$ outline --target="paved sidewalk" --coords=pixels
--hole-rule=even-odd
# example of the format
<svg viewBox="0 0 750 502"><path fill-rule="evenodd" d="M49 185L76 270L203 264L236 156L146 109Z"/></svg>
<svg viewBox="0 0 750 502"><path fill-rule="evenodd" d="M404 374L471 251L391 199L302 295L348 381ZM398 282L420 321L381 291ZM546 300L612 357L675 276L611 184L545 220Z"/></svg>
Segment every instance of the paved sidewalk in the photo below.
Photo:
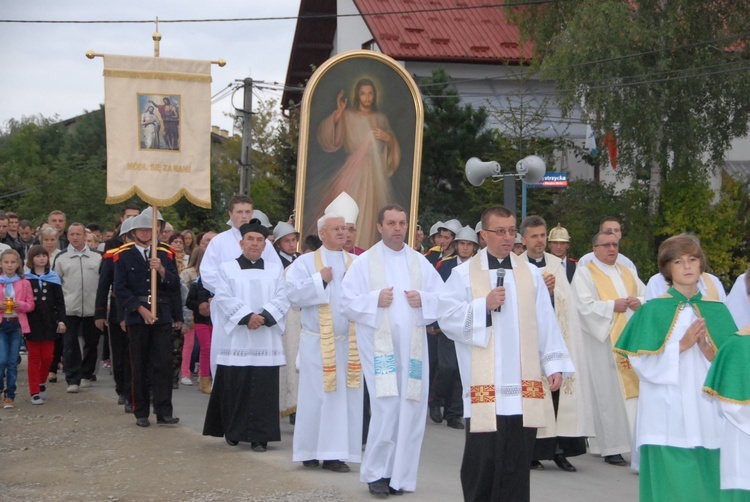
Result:
<svg viewBox="0 0 750 502"><path fill-rule="evenodd" d="M365 484L359 482L358 465L352 464L352 472L347 474L305 468L291 460L292 427L287 420L282 420L282 442L269 444L269 451L261 454L250 451L249 444L231 448L221 439L201 436L208 396L201 393L196 386L181 386L173 395L175 416L181 417L179 426L157 427L153 415L150 429L137 428L132 415L126 415L116 403L113 380L103 369L93 387L76 394L65 394L65 382L48 385L50 397L44 406L32 406L29 400L24 363L19 372L17 407L12 410L0 410L0 492L4 501L38 500L197 501L251 500L266 501L372 501ZM546 471L532 471L532 500L564 502L606 499L611 502L637 501L638 497L638 477L627 468L608 466L597 456L585 455L571 459L578 473L561 472L552 462L545 462ZM420 464L417 492L403 496L404 502L461 501L459 470L463 450L464 433L428 420Z"/></svg>

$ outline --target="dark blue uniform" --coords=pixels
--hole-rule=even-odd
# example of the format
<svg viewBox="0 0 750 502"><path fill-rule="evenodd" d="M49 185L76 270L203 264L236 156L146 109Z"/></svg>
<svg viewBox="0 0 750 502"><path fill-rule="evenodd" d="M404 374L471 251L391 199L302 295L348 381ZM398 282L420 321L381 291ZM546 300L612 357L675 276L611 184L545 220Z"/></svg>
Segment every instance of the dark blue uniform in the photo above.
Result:
<svg viewBox="0 0 750 502"><path fill-rule="evenodd" d="M132 376L132 402L136 418L149 418L149 377L153 394L153 406L158 419L172 416L172 369L171 358L172 322L182 321L182 310L174 308L174 295L180 295L180 282L171 248L162 246L158 247L158 256L165 269L164 279L157 273L157 321L153 324L147 325L138 311L140 305L150 310L151 276L150 265L143 256L140 249L134 245L116 254L114 258L114 289L117 300L127 326L130 345Z"/></svg>
<svg viewBox="0 0 750 502"><path fill-rule="evenodd" d="M118 307L113 287L114 279L114 259L116 255L134 245L132 242L126 244L116 241L120 245L106 249L101 261L99 281L96 298L96 304L95 319L107 319L111 348L112 372L115 383L115 388L117 395L129 404L131 400L131 374L128 337L126 333L121 329L120 324L121 317L118 316ZM105 247L115 244L110 239Z"/></svg>

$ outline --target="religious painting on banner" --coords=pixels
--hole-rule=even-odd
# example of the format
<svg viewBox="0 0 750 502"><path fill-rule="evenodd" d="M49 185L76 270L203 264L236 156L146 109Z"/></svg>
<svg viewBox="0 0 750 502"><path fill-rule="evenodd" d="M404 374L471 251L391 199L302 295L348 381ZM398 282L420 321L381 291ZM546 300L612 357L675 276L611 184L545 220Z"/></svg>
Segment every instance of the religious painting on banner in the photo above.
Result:
<svg viewBox="0 0 750 502"><path fill-rule="evenodd" d="M167 96L151 94L138 94L138 104L141 112L138 127L141 128L140 149L158 149L179 151L179 108L180 96L176 95Z"/></svg>
<svg viewBox="0 0 750 502"><path fill-rule="evenodd" d="M104 70L107 147L107 203L123 202L136 194L147 203L158 206L172 205L183 196L199 207L211 208L210 185L210 106L211 62L168 58L104 55Z"/></svg>
<svg viewBox="0 0 750 502"><path fill-rule="evenodd" d="M343 192L347 192L356 202L359 208L356 246L367 249L379 240L376 224L378 209L388 204L401 204L409 214L409 221L415 223L417 215L424 111L420 93L413 79L396 61L381 53L365 50L345 52L328 60L315 71L307 85L302 101L295 209L297 229L304 235L317 234L316 223L330 203ZM409 243L415 239L416 225L412 223L409 230Z"/></svg>

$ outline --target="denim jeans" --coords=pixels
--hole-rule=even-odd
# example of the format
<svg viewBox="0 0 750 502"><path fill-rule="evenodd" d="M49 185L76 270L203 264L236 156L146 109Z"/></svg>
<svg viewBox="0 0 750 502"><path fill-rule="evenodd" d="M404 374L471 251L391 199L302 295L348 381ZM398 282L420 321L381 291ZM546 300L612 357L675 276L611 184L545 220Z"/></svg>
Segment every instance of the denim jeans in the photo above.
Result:
<svg viewBox="0 0 750 502"><path fill-rule="evenodd" d="M21 327L18 321L13 321L3 320L0 324L0 392L5 391L6 395L12 399L15 399L16 391L17 367L20 348L22 340Z"/></svg>

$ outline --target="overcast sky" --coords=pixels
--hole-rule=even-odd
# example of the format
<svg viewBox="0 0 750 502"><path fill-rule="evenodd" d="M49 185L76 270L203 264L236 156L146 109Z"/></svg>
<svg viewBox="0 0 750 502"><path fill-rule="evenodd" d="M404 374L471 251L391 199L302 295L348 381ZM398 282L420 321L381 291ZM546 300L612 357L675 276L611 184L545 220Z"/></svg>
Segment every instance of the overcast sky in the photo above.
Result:
<svg viewBox="0 0 750 502"><path fill-rule="evenodd" d="M3 69L0 87L0 127L4 127L9 119L40 114L46 117L70 118L98 108L104 102L103 63L102 58L88 59L84 55L89 49L98 53L153 56L152 35L156 27L152 22L144 24L42 24L0 23L0 65ZM257 21L190 23L159 23L162 57L217 60L222 57L228 62L224 69L212 64L212 96L237 80L248 78L270 82L284 83L296 20ZM285 17L298 15L299 0L221 0L214 2L199 0L137 0L115 1L91 0L2 1L0 20L153 20L158 16L160 20ZM212 124L231 130L231 120L223 115L234 111L228 96L212 106ZM257 96L264 99L280 96L280 92L258 90ZM242 107L242 90L235 94L235 106Z"/></svg>

